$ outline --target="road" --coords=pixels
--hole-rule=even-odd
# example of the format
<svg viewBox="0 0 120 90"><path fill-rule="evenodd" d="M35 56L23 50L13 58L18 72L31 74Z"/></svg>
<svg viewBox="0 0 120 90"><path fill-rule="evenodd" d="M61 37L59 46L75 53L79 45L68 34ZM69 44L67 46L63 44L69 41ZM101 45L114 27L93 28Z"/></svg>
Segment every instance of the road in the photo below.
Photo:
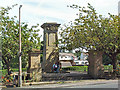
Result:
<svg viewBox="0 0 120 90"><path fill-rule="evenodd" d="M110 90L114 90L112 89L117 90L119 89L117 89L118 87L118 80L85 80L87 81L83 80L85 81L78 81L70 83L60 82L56 84L51 84L39 85L25 86L21 87L23 88L14 88L4 89L7 90L22 90L26 89L30 88L28 89L33 88L31 89L40 88L48 88L44 90L49 90L51 88L55 88L53 89L58 88L56 89L63 88L67 88L65 89L70 88L80 88L78 89L83 88L81 89L86 88L107 88L105 90L108 88Z"/></svg>
<svg viewBox="0 0 120 90"><path fill-rule="evenodd" d="M96 81L94 80L92 81L88 80L86 81L80 81L72 83L66 83L62 82L57 84L52 84L42 85L38 85L28 86L31 88L118 88L118 80L114 80L104 81L100 80Z"/></svg>
<svg viewBox="0 0 120 90"><path fill-rule="evenodd" d="M76 85L71 86L68 88L118 88L118 83L116 82L114 83L104 83L92 84L84 85L82 86L78 85L80 86Z"/></svg>

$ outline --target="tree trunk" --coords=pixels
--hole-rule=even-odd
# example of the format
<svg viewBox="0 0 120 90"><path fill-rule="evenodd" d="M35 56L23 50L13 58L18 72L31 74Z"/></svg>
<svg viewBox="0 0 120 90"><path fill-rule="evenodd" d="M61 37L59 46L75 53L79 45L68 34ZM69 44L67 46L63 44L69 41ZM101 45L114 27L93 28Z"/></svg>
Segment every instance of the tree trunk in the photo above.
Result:
<svg viewBox="0 0 120 90"><path fill-rule="evenodd" d="M12 74L11 73L10 68L10 64L8 62L7 67L8 75Z"/></svg>
<svg viewBox="0 0 120 90"><path fill-rule="evenodd" d="M113 77L116 77L116 73L117 65L117 61L116 56L113 56L112 59L113 71Z"/></svg>
<svg viewBox="0 0 120 90"><path fill-rule="evenodd" d="M117 68L117 60L115 58L113 61L112 59L113 65L113 70L116 70Z"/></svg>
<svg viewBox="0 0 120 90"><path fill-rule="evenodd" d="M7 67L7 68L8 75L12 74L10 72L10 61L5 59L3 55L2 58L4 61Z"/></svg>
<svg viewBox="0 0 120 90"><path fill-rule="evenodd" d="M107 55L111 58L113 67L113 77L117 78L116 77L117 73L116 72L118 62L117 61L117 56L120 52L120 50L119 50L115 53L108 53L110 54L106 53L105 54Z"/></svg>

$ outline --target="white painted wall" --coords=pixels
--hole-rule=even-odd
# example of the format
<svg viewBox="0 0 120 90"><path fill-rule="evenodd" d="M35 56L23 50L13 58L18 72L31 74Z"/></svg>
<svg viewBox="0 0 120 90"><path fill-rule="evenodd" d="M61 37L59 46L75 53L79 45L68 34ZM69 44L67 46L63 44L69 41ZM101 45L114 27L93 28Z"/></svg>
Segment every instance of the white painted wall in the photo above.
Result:
<svg viewBox="0 0 120 90"><path fill-rule="evenodd" d="M74 60L73 56L66 56L68 55L65 56L61 55L63 56L59 56L59 60Z"/></svg>

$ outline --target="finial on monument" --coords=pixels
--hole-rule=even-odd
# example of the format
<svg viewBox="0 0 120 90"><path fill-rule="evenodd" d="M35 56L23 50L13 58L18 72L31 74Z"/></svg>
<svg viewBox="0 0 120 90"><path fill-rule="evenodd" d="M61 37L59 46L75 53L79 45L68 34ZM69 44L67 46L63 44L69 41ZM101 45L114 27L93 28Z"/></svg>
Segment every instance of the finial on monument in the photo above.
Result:
<svg viewBox="0 0 120 90"><path fill-rule="evenodd" d="M42 25L41 26L42 28L46 30L50 30L53 31L54 30L58 30L58 27L61 25L56 23L56 22L47 22Z"/></svg>

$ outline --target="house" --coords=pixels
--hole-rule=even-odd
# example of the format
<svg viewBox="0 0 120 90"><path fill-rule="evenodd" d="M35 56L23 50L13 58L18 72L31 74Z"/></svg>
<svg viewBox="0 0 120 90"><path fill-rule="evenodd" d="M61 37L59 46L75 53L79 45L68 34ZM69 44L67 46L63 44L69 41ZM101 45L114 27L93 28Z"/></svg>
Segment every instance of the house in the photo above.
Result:
<svg viewBox="0 0 120 90"><path fill-rule="evenodd" d="M61 67L67 67L75 65L87 65L90 63L87 61L88 53L82 52L80 57L82 58L79 60L78 59L73 53L59 53L59 60L61 64Z"/></svg>
<svg viewBox="0 0 120 90"><path fill-rule="evenodd" d="M87 60L88 58L88 53L86 52L81 52L80 60Z"/></svg>
<svg viewBox="0 0 120 90"><path fill-rule="evenodd" d="M76 56L74 54L70 53L59 53L59 60L61 64L61 67L66 67L74 65L74 60L76 60Z"/></svg>
<svg viewBox="0 0 120 90"><path fill-rule="evenodd" d="M74 60L75 65L89 65L89 62L86 60Z"/></svg>
<svg viewBox="0 0 120 90"><path fill-rule="evenodd" d="M80 58L80 60L74 60L75 65L89 65L89 63L87 59L88 59L88 53L86 52L82 52Z"/></svg>

